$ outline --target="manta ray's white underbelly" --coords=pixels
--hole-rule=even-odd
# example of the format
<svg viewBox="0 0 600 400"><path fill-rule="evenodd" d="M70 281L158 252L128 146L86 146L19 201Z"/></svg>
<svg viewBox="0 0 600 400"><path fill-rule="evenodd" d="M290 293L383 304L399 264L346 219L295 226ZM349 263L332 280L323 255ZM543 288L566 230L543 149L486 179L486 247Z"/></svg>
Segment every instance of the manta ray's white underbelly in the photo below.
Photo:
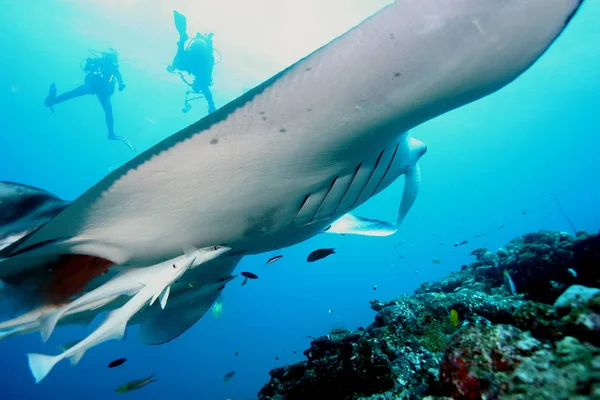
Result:
<svg viewBox="0 0 600 400"><path fill-rule="evenodd" d="M252 149L240 147L241 152L237 154L229 148L230 155L213 169L207 169L198 177L196 171L186 169L184 160L193 156L194 146L180 149L187 154L170 158L178 161L173 165L161 167L157 160L129 173L110 188L107 193L92 205L90 216L94 216L94 210L103 210L102 219L88 218L78 238L88 239L73 247L83 254L102 255L110 254L115 262L149 263L162 258L172 250L176 256L182 245L189 244L200 247L222 244L232 247L234 252L258 253L299 243L320 232L333 221L364 202L387 186L398 177L406 161L399 156L398 147L402 144L394 142L400 135L389 135L390 142L384 146L381 142L383 135L378 140L362 145L355 155L347 154L345 158L336 157L333 152L319 160L309 152L297 154L296 161L291 154L287 162L280 160L269 162L269 154L261 155L256 148L256 157L248 157ZM127 193L126 199L133 205L125 208L118 196L110 196L113 191ZM161 168L175 178L164 184L152 181L161 180ZM147 185L161 188L146 198L142 195ZM220 139L211 151L219 152ZM177 192L177 200L170 197Z"/></svg>

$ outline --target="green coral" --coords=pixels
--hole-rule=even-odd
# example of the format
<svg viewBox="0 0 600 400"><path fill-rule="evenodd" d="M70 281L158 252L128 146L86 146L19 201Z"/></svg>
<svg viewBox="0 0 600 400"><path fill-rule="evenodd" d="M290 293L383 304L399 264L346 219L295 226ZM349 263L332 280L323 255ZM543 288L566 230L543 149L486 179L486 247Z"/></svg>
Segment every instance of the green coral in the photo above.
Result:
<svg viewBox="0 0 600 400"><path fill-rule="evenodd" d="M428 350L435 353L442 352L445 348L448 342L446 336L439 327L432 327L425 331L423 335L419 337L420 340L423 347Z"/></svg>
<svg viewBox="0 0 600 400"><path fill-rule="evenodd" d="M451 335L459 329L459 326L455 326L452 322L450 317L441 319L437 318L436 315L430 312L425 312L421 317L421 327L420 332L415 335L420 341L422 346L426 349L434 353L438 353L443 351L449 342Z"/></svg>

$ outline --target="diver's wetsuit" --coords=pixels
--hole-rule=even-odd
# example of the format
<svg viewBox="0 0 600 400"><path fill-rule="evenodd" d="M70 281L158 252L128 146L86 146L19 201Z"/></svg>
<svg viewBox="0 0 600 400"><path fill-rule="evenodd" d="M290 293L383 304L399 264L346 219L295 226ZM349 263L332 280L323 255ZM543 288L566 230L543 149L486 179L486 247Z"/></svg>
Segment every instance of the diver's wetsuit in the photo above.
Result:
<svg viewBox="0 0 600 400"><path fill-rule="evenodd" d="M87 58L84 70L87 74L85 78L84 84L70 91L55 97L51 95L46 100L46 106L51 106L84 95L93 94L97 96L104 111L108 134L108 139L115 139L114 128L114 122L112 108L112 104L110 99L115 89L115 80L118 82L120 91L125 88L121 74L117 65L111 60L103 58Z"/></svg>

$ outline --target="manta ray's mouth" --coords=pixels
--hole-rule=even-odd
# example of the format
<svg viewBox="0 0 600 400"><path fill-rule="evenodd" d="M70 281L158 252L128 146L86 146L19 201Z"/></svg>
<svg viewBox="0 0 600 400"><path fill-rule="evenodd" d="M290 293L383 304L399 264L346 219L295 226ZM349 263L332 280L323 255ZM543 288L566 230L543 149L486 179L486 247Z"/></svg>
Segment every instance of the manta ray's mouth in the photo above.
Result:
<svg viewBox="0 0 600 400"><path fill-rule="evenodd" d="M41 287L46 302L52 304L60 304L79 294L84 291L89 282L93 279L106 273L113 264L111 261L95 256L72 254L60 256L56 264L51 267L49 271L52 277L45 286Z"/></svg>
<svg viewBox="0 0 600 400"><path fill-rule="evenodd" d="M114 263L101 257L77 254L67 254L55 256L46 260L43 264L33 270L29 270L18 274L3 278L3 281L15 288L20 288L25 290L29 297L24 301L31 306L36 305L62 304L68 302L74 297L84 292L91 280L107 273Z"/></svg>

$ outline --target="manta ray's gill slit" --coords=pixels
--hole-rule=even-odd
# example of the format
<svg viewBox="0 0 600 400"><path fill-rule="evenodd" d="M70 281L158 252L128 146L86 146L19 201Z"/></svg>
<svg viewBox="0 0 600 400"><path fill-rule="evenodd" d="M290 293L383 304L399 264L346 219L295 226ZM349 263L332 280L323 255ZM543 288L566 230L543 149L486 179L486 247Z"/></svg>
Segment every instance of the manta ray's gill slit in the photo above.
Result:
<svg viewBox="0 0 600 400"><path fill-rule="evenodd" d="M308 201L311 195L312 194L308 194L304 199L301 204L298 210L296 217L298 216L298 215L301 211Z"/></svg>
<svg viewBox="0 0 600 400"><path fill-rule="evenodd" d="M356 168L349 185L343 195L341 200L337 206L330 215L330 217L334 215L338 210L340 206L343 202L348 193L352 187L360 170L362 166L362 163L359 163Z"/></svg>
<svg viewBox="0 0 600 400"><path fill-rule="evenodd" d="M385 148L379 155L370 175L362 189L357 197L350 207L351 208L357 206L362 196L364 191L368 186L370 182L378 168L381 160L385 152Z"/></svg>
<svg viewBox="0 0 600 400"><path fill-rule="evenodd" d="M98 257L86 255L70 255L61 256L51 268L51 277L49 281L42 289L47 303L52 304L58 304L63 303L72 297L79 294L84 291L88 283L93 279L106 273L113 264L111 261Z"/></svg>
<svg viewBox="0 0 600 400"><path fill-rule="evenodd" d="M395 147L393 154L389 162L385 172L380 180L377 184L374 190L370 193L369 197L373 196L377 191L378 190L380 185L384 182L390 169L394 163L399 147L399 144L398 143Z"/></svg>
<svg viewBox="0 0 600 400"><path fill-rule="evenodd" d="M310 222L314 222L317 218L321 210L328 201L328 200L332 200L330 198L332 191L335 185L338 180L338 177L335 177L332 181L326 194L323 200L317 209L315 213L311 219Z"/></svg>

